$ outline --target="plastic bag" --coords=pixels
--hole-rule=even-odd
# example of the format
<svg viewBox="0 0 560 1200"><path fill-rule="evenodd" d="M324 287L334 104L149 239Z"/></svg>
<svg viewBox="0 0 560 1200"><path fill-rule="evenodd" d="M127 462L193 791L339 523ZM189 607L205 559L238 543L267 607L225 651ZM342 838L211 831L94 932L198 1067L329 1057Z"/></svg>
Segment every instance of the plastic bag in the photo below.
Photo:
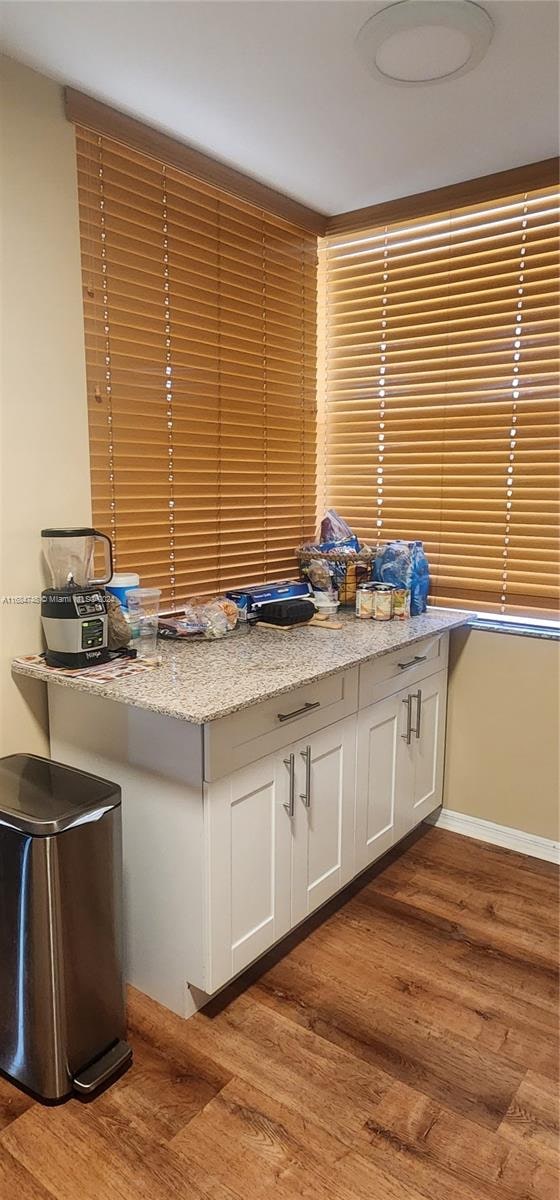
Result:
<svg viewBox="0 0 560 1200"><path fill-rule="evenodd" d="M345 551L360 551L360 543L347 523L334 509L328 509L321 523L320 534L320 544L318 548L322 551L326 551L335 549Z"/></svg>
<svg viewBox="0 0 560 1200"><path fill-rule="evenodd" d="M208 603L202 606L202 611L204 623L204 636L208 639L217 639L225 636L228 630L228 620L225 611L217 601Z"/></svg>
<svg viewBox="0 0 560 1200"><path fill-rule="evenodd" d="M331 592L333 585L333 575L332 566L323 559L315 558L305 565L303 571L304 575L308 579L314 590L326 592Z"/></svg>
<svg viewBox="0 0 560 1200"><path fill-rule="evenodd" d="M223 602L217 601L206 601L202 603L191 603L186 605L183 613L179 616L160 618L159 627L160 635L164 637L181 638L187 639L195 635L209 640L222 638L234 626L232 613L225 609Z"/></svg>
<svg viewBox="0 0 560 1200"><path fill-rule="evenodd" d="M335 551L340 554L354 554L359 552L361 548L361 542L353 535L343 540L334 542L330 541L322 542L318 545L317 549L321 552Z"/></svg>

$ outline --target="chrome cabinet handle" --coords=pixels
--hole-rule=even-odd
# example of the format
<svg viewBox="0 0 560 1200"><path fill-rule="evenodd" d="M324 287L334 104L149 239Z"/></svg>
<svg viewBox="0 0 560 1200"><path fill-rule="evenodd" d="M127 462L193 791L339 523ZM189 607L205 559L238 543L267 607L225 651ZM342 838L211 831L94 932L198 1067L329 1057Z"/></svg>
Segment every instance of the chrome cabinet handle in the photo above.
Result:
<svg viewBox="0 0 560 1200"><path fill-rule="evenodd" d="M305 762L305 792L300 793L300 798L304 803L305 807L309 809L311 805L311 746L308 745L305 750L300 753Z"/></svg>
<svg viewBox="0 0 560 1200"><path fill-rule="evenodd" d="M295 808L295 753L290 753L289 757L283 760L286 767L289 773L289 799L288 803L284 803L283 806L291 820L294 816Z"/></svg>
<svg viewBox="0 0 560 1200"><path fill-rule="evenodd" d="M407 724L405 733L401 734L401 738L406 741L407 746L411 744L412 726L411 728L412 708L412 695L410 692L407 697L401 702L406 706L407 712Z"/></svg>
<svg viewBox="0 0 560 1200"><path fill-rule="evenodd" d="M416 720L416 725L414 730L416 738L419 739L421 732L421 720L422 698L422 692L420 688L416 693L413 693L411 698L415 698L417 703Z"/></svg>
<svg viewBox="0 0 560 1200"><path fill-rule="evenodd" d="M314 702L307 702L300 708L287 713L278 713L277 717L280 722L283 722L298 716L309 712L314 709L320 707L320 701Z"/></svg>
<svg viewBox="0 0 560 1200"><path fill-rule="evenodd" d="M408 660L403 663L399 663L397 664L400 670L404 670L412 667L418 664L418 663L426 661L428 657L426 654L421 656L415 656L410 660Z"/></svg>

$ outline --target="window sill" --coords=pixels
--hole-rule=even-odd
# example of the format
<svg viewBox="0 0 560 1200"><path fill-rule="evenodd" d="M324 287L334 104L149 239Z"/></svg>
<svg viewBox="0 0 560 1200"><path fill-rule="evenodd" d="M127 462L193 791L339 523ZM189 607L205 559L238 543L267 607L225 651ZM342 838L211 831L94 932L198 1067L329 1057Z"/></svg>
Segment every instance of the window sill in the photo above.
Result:
<svg viewBox="0 0 560 1200"><path fill-rule="evenodd" d="M496 633L537 638L556 641L560 639L560 625L553 626L541 624L537 621L533 624L524 624L513 621L494 620L490 617L473 616L467 625L473 629Z"/></svg>

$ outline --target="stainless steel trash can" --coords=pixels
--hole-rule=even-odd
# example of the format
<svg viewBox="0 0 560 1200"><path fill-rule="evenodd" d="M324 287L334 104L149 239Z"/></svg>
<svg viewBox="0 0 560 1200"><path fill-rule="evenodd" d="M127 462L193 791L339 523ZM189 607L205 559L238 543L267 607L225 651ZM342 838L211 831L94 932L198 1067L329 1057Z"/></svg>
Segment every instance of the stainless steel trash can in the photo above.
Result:
<svg viewBox="0 0 560 1200"><path fill-rule="evenodd" d="M89 1094L127 1064L132 1054L126 1043L122 955L121 794L117 784L37 756L18 754L0 758L0 1070L44 1100L61 1100L74 1091Z"/></svg>

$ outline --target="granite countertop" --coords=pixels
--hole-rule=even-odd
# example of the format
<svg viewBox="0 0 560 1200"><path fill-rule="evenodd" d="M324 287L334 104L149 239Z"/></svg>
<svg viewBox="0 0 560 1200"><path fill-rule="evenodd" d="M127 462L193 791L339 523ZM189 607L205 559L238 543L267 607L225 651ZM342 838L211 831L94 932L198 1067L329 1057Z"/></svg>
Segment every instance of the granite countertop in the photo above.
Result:
<svg viewBox="0 0 560 1200"><path fill-rule="evenodd" d="M314 627L299 627L287 632L258 628L218 641L186 645L176 642L160 642L162 664L151 670L105 683L95 682L84 677L65 677L48 669L19 661L13 664L14 673L41 679L60 686L103 696L109 699L202 725L280 694L414 643L427 636L439 634L467 622L472 614L456 610L433 609L424 615L385 623L357 619L352 612L341 612L342 628L335 632Z"/></svg>

